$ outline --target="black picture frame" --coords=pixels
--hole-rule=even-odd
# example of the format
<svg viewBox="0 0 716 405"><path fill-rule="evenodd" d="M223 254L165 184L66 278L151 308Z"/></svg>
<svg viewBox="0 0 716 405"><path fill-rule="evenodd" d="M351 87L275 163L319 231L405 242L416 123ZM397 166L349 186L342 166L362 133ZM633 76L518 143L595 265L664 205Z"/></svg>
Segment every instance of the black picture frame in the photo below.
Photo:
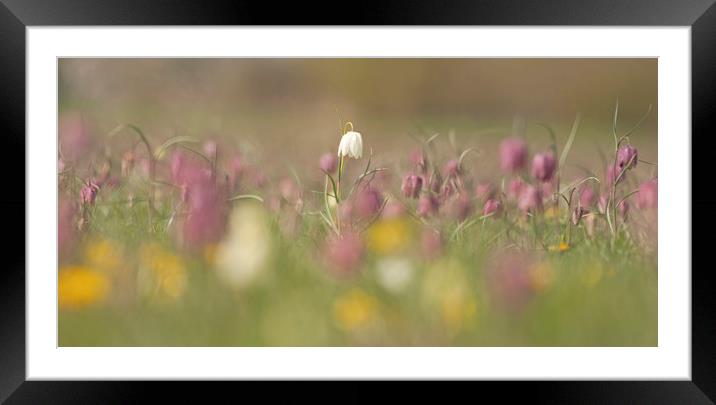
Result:
<svg viewBox="0 0 716 405"><path fill-rule="evenodd" d="M359 2L340 4L322 1L281 3L252 1L140 0L0 0L0 81L2 88L0 115L1 137L5 152L0 164L5 193L0 202L4 232L3 256L6 260L0 271L0 401L11 403L107 403L135 401L144 398L142 392L157 385L144 382L46 382L26 381L25 350L25 220L30 213L25 209L25 153L15 152L25 148L25 101L26 26L103 25L433 25L691 26L692 90L692 209L698 220L692 230L692 379L688 381L638 381L479 383L478 391L498 394L505 399L526 396L539 402L664 403L712 403L716 398L716 324L714 320L713 265L709 264L709 238L706 232L715 225L716 189L712 186L710 141L713 137L712 114L716 105L716 7L713 0L672 1L664 0L590 0L570 1L462 0L449 2L434 0L417 3L406 1ZM189 391L197 391L204 402L217 393L216 389L176 382L169 390L164 383L159 386L166 400L177 397L187 401ZM316 396L312 383L289 389L266 391L267 398L304 393ZM374 389L344 389L340 382L337 387L351 400L374 398ZM429 400L428 385L420 384L410 388L410 394ZM693 260L699 257L705 259L700 266ZM663 271L689 271L685 269L659 269ZM391 394L384 394L380 399L391 399Z"/></svg>

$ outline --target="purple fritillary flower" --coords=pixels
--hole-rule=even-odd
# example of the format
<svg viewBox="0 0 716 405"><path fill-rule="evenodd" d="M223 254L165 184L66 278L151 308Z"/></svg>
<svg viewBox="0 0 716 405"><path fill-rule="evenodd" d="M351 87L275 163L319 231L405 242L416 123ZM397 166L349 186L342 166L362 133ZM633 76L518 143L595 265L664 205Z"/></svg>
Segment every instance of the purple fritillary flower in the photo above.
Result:
<svg viewBox="0 0 716 405"><path fill-rule="evenodd" d="M519 199L519 198L522 193L522 191L525 186L525 184L521 178L515 178L510 181L507 190L507 195L511 198L515 199Z"/></svg>
<svg viewBox="0 0 716 405"><path fill-rule="evenodd" d="M434 215L437 211L439 207L439 202L431 195L424 194L419 198L417 206L416 214L421 217L426 217Z"/></svg>
<svg viewBox="0 0 716 405"><path fill-rule="evenodd" d="M499 200L493 199L488 199L485 203L483 207L483 216L484 216L492 214L496 215L500 212L501 208L501 204Z"/></svg>
<svg viewBox="0 0 716 405"><path fill-rule="evenodd" d="M527 146L523 139L516 137L511 137L502 141L500 145L500 152L501 166L502 170L509 172L514 172L522 170L525 166L527 157Z"/></svg>
<svg viewBox="0 0 716 405"><path fill-rule="evenodd" d="M583 207L591 207L595 204L596 196L592 187L586 186L581 188L580 195L580 205Z"/></svg>
<svg viewBox="0 0 716 405"><path fill-rule="evenodd" d="M638 156L637 149L630 145L626 145L619 148L617 155L617 167L619 168L619 172L628 170L637 166Z"/></svg>
<svg viewBox="0 0 716 405"><path fill-rule="evenodd" d="M378 213L382 205L383 199L380 192L373 187L369 186L361 189L355 197L354 202L354 206L355 214L360 218L369 218Z"/></svg>
<svg viewBox="0 0 716 405"><path fill-rule="evenodd" d="M644 181L639 187L639 191L637 195L637 206L641 209L656 209L658 206L658 184L656 179Z"/></svg>
<svg viewBox="0 0 716 405"><path fill-rule="evenodd" d="M614 183L614 181L618 178L617 184L625 180L626 172L622 172L612 164L609 164L606 169L606 182L607 186L611 187ZM621 172L621 176L619 175Z"/></svg>
<svg viewBox="0 0 716 405"><path fill-rule="evenodd" d="M216 186L216 184L208 178L197 178L192 182L186 185L186 196L189 213L183 224L182 231L183 241L186 247L195 250L212 243L218 242L223 235L226 223L226 214L225 197Z"/></svg>
<svg viewBox="0 0 716 405"><path fill-rule="evenodd" d="M518 203L518 207L525 212L534 212L542 210L542 193L540 189L532 185L526 185L523 189L520 195Z"/></svg>
<svg viewBox="0 0 716 405"><path fill-rule="evenodd" d="M483 182L485 183L480 183L476 186L475 193L477 198L483 201L493 198L495 194L495 189L491 182Z"/></svg>
<svg viewBox="0 0 716 405"><path fill-rule="evenodd" d="M401 190L404 196L408 198L417 198L422 190L423 180L420 176L413 174L409 174L404 177L401 187Z"/></svg>
<svg viewBox="0 0 716 405"><path fill-rule="evenodd" d="M83 205L93 205L96 199L97 194L99 190L99 186L95 183L91 181L86 181L80 191L80 200Z"/></svg>
<svg viewBox="0 0 716 405"><path fill-rule="evenodd" d="M448 178L452 177L456 177L459 175L460 171L459 161L456 159L452 159L445 163L445 164L442 171L444 176Z"/></svg>
<svg viewBox="0 0 716 405"><path fill-rule="evenodd" d="M334 173L337 170L338 160L335 154L331 153L325 153L320 157L319 162L319 168L323 171L330 174Z"/></svg>
<svg viewBox="0 0 716 405"><path fill-rule="evenodd" d="M532 174L534 178L538 180L543 182L547 182L551 180L555 174L556 166L556 161L554 156L550 151L545 153L540 153L535 155L533 159L532 170Z"/></svg>

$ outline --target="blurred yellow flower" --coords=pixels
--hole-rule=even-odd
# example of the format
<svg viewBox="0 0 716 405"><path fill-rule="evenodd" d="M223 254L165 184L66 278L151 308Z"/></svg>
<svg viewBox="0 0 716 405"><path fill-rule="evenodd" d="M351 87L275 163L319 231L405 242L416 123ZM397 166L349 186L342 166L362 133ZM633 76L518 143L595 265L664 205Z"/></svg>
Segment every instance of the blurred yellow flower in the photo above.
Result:
<svg viewBox="0 0 716 405"><path fill-rule="evenodd" d="M372 251L379 254L390 254L401 250L409 245L411 234L411 225L406 218L394 218L390 219L383 219L377 222L367 230L367 240L368 248Z"/></svg>
<svg viewBox="0 0 716 405"><path fill-rule="evenodd" d="M61 309L79 309L102 303L106 298L109 292L110 287L110 283L105 275L90 268L85 266L65 266L59 269L58 280L58 304Z"/></svg>
<svg viewBox="0 0 716 405"><path fill-rule="evenodd" d="M116 270L122 265L124 260L121 248L116 242L108 239L101 239L88 243L84 250L84 262L91 267L101 270L110 272Z"/></svg>
<svg viewBox="0 0 716 405"><path fill-rule="evenodd" d="M353 289L338 298L334 304L334 316L339 326L346 331L352 331L363 328L376 319L378 305L376 299L359 289Z"/></svg>
<svg viewBox="0 0 716 405"><path fill-rule="evenodd" d="M187 283L187 273L182 259L178 256L164 249L158 244L153 242L141 247L139 253L140 263L143 268L149 270L150 274L148 274L152 284L151 291L158 291L168 297L173 299L177 299L183 295L186 289Z"/></svg>
<svg viewBox="0 0 716 405"><path fill-rule="evenodd" d="M548 249L551 252L560 252L558 253L564 252L570 249L571 247L568 243L564 242L560 242L559 244L549 246Z"/></svg>

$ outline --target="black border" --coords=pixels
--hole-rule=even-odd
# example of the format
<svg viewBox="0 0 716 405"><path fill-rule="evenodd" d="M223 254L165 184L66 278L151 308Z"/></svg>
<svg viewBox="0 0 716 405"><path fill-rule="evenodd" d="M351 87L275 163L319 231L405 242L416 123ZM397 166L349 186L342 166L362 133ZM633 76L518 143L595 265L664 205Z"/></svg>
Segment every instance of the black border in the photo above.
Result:
<svg viewBox="0 0 716 405"><path fill-rule="evenodd" d="M0 267L0 400L12 403L94 403L135 402L144 398L143 392L150 386L161 390L166 400L177 399L188 400L190 392L199 392L203 401L210 400L218 392L212 383L186 383L178 384L134 382L25 382L25 222L25 154L16 151L25 150L25 27L41 25L459 25L582 25L691 26L692 41L692 137L683 141L701 144L692 148L692 184L700 193L692 193L692 210L699 218L693 234L692 259L702 257L705 264L692 266L692 380L651 382L521 382L519 388L508 382L480 383L467 389L478 401L487 392L505 399L525 398L533 402L663 403L712 403L716 396L716 325L714 321L713 260L709 261L710 239L706 233L716 225L716 187L712 186L713 149L709 147L716 135L712 120L716 99L716 7L713 0L584 0L578 1L458 0L448 1L432 0L419 2L385 0L372 4L359 0L351 2L298 1L281 3L242 0L205 2L194 0L0 0L0 101L0 138L5 151L0 159L0 171L5 192L0 200L4 265ZM309 383L283 390L262 390L267 400L283 396L295 400L300 393L319 400L315 387ZM338 397L325 393L331 401L376 399L375 390L350 388L345 390L346 383L335 383L344 394ZM381 394L379 400L404 399L407 393L432 400L423 383L401 391L400 396ZM451 396L444 391L434 399L444 399ZM661 271L683 271L687 269L664 269ZM238 392L246 388L230 388Z"/></svg>

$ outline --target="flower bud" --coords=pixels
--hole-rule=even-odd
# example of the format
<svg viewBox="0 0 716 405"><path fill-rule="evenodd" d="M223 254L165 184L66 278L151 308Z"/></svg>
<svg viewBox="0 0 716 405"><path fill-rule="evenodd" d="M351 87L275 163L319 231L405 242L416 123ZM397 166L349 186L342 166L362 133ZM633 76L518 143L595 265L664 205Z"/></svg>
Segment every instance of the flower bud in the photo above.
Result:
<svg viewBox="0 0 716 405"><path fill-rule="evenodd" d="M627 145L619 148L617 155L617 166L620 172L628 170L637 166L638 156L637 149L630 145Z"/></svg>

